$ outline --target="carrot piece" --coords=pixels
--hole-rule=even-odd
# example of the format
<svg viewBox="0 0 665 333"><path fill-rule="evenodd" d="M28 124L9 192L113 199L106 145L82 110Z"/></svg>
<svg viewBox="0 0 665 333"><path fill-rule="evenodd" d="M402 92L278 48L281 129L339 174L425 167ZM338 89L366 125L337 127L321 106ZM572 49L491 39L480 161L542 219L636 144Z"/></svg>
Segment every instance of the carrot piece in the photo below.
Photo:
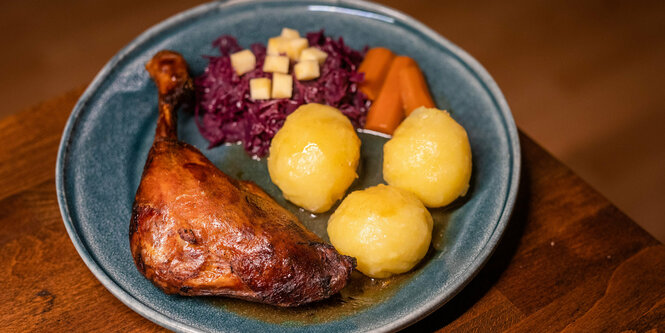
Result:
<svg viewBox="0 0 665 333"><path fill-rule="evenodd" d="M403 68L415 65L415 61L411 58L406 56L398 56L392 61L379 95L372 104L368 112L365 128L368 129L388 134L392 134L401 121L404 117L404 113L402 99L400 91L400 73Z"/></svg>
<svg viewBox="0 0 665 333"><path fill-rule="evenodd" d="M395 56L389 49L381 47L375 47L368 50L363 61L360 65L358 71L365 74L363 82L359 86L360 91L364 93L371 101L375 100L379 94L390 65Z"/></svg>
<svg viewBox="0 0 665 333"><path fill-rule="evenodd" d="M416 63L412 66L407 66L400 71L399 77L402 102L406 117L415 109L422 106L429 108L436 107L429 92L428 87L423 74Z"/></svg>

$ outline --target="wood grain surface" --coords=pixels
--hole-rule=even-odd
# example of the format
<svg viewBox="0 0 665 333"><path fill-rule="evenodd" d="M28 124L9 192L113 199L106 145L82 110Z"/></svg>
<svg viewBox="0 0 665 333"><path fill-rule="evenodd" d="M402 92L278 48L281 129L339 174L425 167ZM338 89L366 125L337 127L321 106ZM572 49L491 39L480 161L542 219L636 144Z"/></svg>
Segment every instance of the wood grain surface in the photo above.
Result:
<svg viewBox="0 0 665 333"><path fill-rule="evenodd" d="M507 331L534 332L564 331L577 332L648 332L665 331L665 247L642 229L567 168L522 133L523 173L515 211L498 249L478 276L453 300L411 327L406 331L484 332ZM0 259L4 263L0 268L0 285L4 286L0 298L0 331L123 331L149 332L163 330L134 312L112 296L91 274L69 240L57 206L54 175L57 147L66 119L83 89L79 89L0 121L0 170Z"/></svg>

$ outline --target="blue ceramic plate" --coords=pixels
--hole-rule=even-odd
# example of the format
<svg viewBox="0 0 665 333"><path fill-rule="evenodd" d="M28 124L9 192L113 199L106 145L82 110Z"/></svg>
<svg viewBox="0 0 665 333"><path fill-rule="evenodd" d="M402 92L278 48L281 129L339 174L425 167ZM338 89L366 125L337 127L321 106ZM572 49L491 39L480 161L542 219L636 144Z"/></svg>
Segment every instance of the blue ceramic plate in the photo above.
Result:
<svg viewBox="0 0 665 333"><path fill-rule="evenodd" d="M177 331L248 331L252 332L315 331L387 331L402 328L434 311L461 290L482 267L496 246L507 224L516 196L520 164L519 142L515 125L504 97L488 73L469 55L417 21L397 11L370 3L340 0L336 1L235 1L206 4L175 16L145 32L121 51L103 68L75 106L63 134L56 167L57 192L62 216L72 241L85 263L106 288L129 307L158 324ZM431 91L439 108L450 110L454 118L467 129L473 152L473 175L468 196L444 209L433 210L435 225L433 245L425 259L410 273L393 279L388 283L358 279L338 297L309 307L284 310L231 299L198 297L189 298L164 294L143 277L134 266L128 245L128 226L133 199L153 136L157 114L157 91L142 66L159 49L172 49L184 54L194 75L201 74L207 63L203 54L218 55L210 43L223 33L237 36L240 44L246 46L278 34L285 25L303 32L325 29L328 35L341 36L355 49L366 46L383 46L416 59L426 74ZM237 146L223 146L208 150L190 115L180 115L180 139L196 146L224 171L235 177L255 181L283 205L297 214L308 227L325 239L327 215L313 217L286 203L268 177L265 162L252 160ZM361 188L381 182L382 137L363 133L361 178L352 188Z"/></svg>

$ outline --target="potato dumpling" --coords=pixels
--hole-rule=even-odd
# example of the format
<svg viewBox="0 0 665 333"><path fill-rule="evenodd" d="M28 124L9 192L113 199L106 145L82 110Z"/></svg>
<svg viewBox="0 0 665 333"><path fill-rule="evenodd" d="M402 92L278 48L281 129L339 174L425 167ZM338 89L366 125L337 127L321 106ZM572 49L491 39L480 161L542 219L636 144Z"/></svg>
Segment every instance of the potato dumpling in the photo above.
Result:
<svg viewBox="0 0 665 333"><path fill-rule="evenodd" d="M311 103L301 106L288 116L283 126L272 139L268 160L268 169L271 179L282 191L286 199L303 208L315 213L327 211L338 200L342 198L348 188L357 176L356 171L360 155L360 141L349 119L338 110L329 106Z"/></svg>
<svg viewBox="0 0 665 333"><path fill-rule="evenodd" d="M464 196L468 190L472 164L471 159L471 149L465 129L454 120L447 112L432 108L421 107L415 110L398 126L393 136L384 146L383 177L388 184L407 190L416 194L427 207L439 207L447 205L460 196Z"/></svg>
<svg viewBox="0 0 665 333"><path fill-rule="evenodd" d="M327 230L331 243L342 254L357 258L357 269L365 275L376 278L383 278L408 271L412 268L424 257L430 245L433 223L432 216L415 195L394 186L380 185L351 193L341 203L329 220Z"/></svg>

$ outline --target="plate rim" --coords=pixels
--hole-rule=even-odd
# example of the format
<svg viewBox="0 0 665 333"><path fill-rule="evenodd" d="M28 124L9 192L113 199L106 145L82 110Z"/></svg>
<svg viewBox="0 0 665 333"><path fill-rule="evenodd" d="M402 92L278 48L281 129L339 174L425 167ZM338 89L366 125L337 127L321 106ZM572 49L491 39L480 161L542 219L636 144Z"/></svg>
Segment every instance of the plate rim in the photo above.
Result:
<svg viewBox="0 0 665 333"><path fill-rule="evenodd" d="M445 304L471 282L491 257L502 237L513 212L519 186L521 170L521 147L515 122L505 97L494 80L487 71L478 61L465 51L416 19L395 9L369 1L355 0L296 0L291 3L317 3L333 6L350 6L371 12L379 13L403 22L415 30L448 49L486 89L498 109L507 134L508 147L511 154L508 190L499 218L488 240L465 269L453 281L450 292L423 304L415 311L375 329L373 331L391 331L404 328L427 316ZM124 304L145 318L167 329L184 332L203 332L201 330L160 313L130 294L107 275L103 268L95 261L76 231L70 214L65 188L65 170L69 145L72 139L72 133L81 119L81 115L88 102L114 68L134 50L161 32L216 8L223 11L224 7L247 3L259 4L281 2L277 0L220 0L202 4L178 13L154 25L140 34L113 56L97 74L76 103L65 126L59 145L55 169L56 191L60 212L67 232L80 257L102 285Z"/></svg>

